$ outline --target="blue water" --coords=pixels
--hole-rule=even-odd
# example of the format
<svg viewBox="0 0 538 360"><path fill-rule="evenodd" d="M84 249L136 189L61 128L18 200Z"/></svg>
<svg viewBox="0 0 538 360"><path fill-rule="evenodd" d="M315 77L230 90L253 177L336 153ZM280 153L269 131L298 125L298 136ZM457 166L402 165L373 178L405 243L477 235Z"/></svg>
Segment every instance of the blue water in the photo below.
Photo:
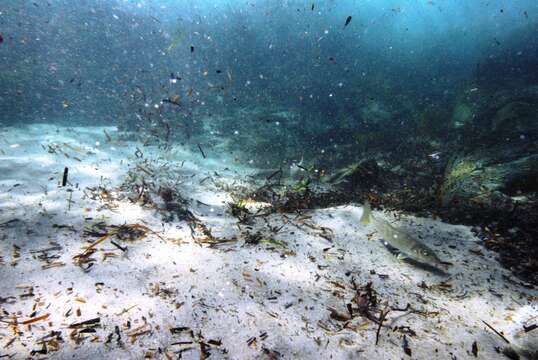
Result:
<svg viewBox="0 0 538 360"><path fill-rule="evenodd" d="M538 4L533 1L350 1L78 1L3 1L0 7L0 32L3 38L0 48L1 85L0 104L2 122L35 121L56 114L67 117L75 113L87 114L88 121L110 123L132 115L132 110L139 105L136 88L143 88L145 99L151 105L163 97L163 92L194 91L188 100L196 111L219 112L253 105L293 107L303 112L322 113L327 121L353 112L365 98L406 96L413 104L428 102L445 105L454 99L463 84L480 80L486 83L513 76L522 81L536 81ZM181 78L175 85L169 82L171 72ZM353 17L348 25L344 26L347 16Z"/></svg>

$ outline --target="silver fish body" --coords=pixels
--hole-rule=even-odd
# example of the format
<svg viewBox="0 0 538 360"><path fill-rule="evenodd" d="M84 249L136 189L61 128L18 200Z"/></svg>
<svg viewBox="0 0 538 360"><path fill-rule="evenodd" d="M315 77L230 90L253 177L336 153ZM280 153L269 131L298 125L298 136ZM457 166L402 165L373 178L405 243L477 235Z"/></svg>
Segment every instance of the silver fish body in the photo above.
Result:
<svg viewBox="0 0 538 360"><path fill-rule="evenodd" d="M445 264L438 258L434 251L414 238L404 231L397 228L388 223L386 220L375 217L371 212L370 204L365 203L363 215L361 218L361 223L367 224L371 221L385 242L392 247L395 248L407 257L417 262L429 265L440 269L445 268Z"/></svg>

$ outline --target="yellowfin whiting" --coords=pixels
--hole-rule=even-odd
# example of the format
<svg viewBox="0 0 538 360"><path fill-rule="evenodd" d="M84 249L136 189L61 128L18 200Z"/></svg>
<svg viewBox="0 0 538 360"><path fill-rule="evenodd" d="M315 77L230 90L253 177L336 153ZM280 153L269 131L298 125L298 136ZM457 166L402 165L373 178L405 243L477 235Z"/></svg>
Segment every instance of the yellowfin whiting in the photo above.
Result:
<svg viewBox="0 0 538 360"><path fill-rule="evenodd" d="M442 262L432 250L403 231L394 227L385 220L376 218L372 213L370 204L366 202L363 208L363 213L360 220L360 223L365 225L370 223L371 221L386 243L400 251L403 255L417 262L431 266L438 269L442 269L446 268L446 263Z"/></svg>

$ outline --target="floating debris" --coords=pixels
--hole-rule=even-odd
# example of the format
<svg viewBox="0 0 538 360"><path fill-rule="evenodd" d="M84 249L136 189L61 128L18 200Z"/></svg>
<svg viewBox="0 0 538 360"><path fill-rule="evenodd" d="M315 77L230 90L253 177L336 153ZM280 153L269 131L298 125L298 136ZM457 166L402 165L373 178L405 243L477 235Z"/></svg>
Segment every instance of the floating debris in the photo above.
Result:
<svg viewBox="0 0 538 360"><path fill-rule="evenodd" d="M412 355L412 351L410 347L409 346L409 342L407 339L406 335L404 335L402 341L402 347L404 351L405 354L411 357Z"/></svg>
<svg viewBox="0 0 538 360"><path fill-rule="evenodd" d="M68 173L68 167L65 167L64 170L62 180L61 186L64 187L67 185Z"/></svg>
<svg viewBox="0 0 538 360"><path fill-rule="evenodd" d="M51 246L46 248L34 250L29 250L33 257L41 261L42 263L41 267L43 270L52 268L61 267L66 265L65 263L59 260L61 257L61 252L64 248L57 243L51 242Z"/></svg>
<svg viewBox="0 0 538 360"><path fill-rule="evenodd" d="M96 240L97 241L92 242L90 246L86 247L82 253L78 254L73 257L74 262L84 270L89 271L96 261L90 257L96 252L96 247L100 244L113 236L120 240L127 241L135 241L143 238L150 233L162 239L162 237L155 232L144 225L138 224L128 224L124 225L111 225L106 227L107 232ZM104 259L111 257L117 257L117 255L109 252L104 252Z"/></svg>
<svg viewBox="0 0 538 360"><path fill-rule="evenodd" d="M15 266L17 266L20 258L20 252L21 248L15 244L13 244L12 247L12 260L10 265L14 267Z"/></svg>
<svg viewBox="0 0 538 360"><path fill-rule="evenodd" d="M478 357L478 345L476 341L474 341L473 340L472 347L471 351L474 357Z"/></svg>
<svg viewBox="0 0 538 360"><path fill-rule="evenodd" d="M161 101L168 103L178 106L181 106L181 99L180 95L175 94L177 95L172 95L167 98L166 98Z"/></svg>
<svg viewBox="0 0 538 360"><path fill-rule="evenodd" d="M87 338L93 339L92 341L96 340L97 338L95 334L97 333L97 329L101 327L101 317L93 318L83 321L73 323L67 326L71 331L68 337L78 345L84 342Z"/></svg>

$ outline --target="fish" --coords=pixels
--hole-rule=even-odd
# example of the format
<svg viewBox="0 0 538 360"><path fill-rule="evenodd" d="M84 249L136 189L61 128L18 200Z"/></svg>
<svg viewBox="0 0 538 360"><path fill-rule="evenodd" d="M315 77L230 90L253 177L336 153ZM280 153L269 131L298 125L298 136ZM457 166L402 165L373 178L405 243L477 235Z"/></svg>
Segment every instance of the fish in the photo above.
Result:
<svg viewBox="0 0 538 360"><path fill-rule="evenodd" d="M404 231L393 226L388 222L386 220L375 217L372 213L370 203L366 202L363 208L363 213L359 221L361 224L366 225L372 222L378 232L382 237L385 243L396 249L400 252L399 258L409 258L419 263L431 266L437 269L442 270L446 268L447 263L440 260L434 251L414 238Z"/></svg>
<svg viewBox="0 0 538 360"><path fill-rule="evenodd" d="M314 11L315 5L313 2L311 6L311 11Z"/></svg>
<svg viewBox="0 0 538 360"><path fill-rule="evenodd" d="M4 39L1 33L0 35L0 44L3 43Z"/></svg>
<svg viewBox="0 0 538 360"><path fill-rule="evenodd" d="M345 22L344 28L351 22L352 18L352 16L348 16Z"/></svg>
<svg viewBox="0 0 538 360"><path fill-rule="evenodd" d="M430 154L427 156L435 160L439 160L440 159L440 155L443 153L439 152L435 152Z"/></svg>

